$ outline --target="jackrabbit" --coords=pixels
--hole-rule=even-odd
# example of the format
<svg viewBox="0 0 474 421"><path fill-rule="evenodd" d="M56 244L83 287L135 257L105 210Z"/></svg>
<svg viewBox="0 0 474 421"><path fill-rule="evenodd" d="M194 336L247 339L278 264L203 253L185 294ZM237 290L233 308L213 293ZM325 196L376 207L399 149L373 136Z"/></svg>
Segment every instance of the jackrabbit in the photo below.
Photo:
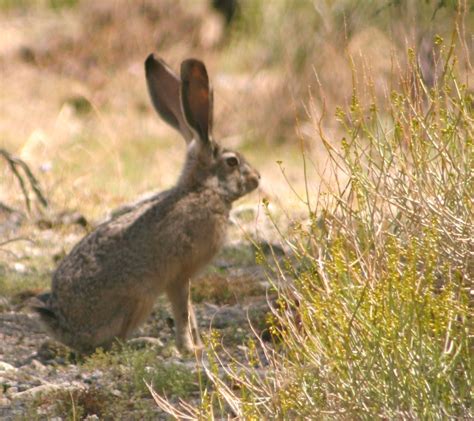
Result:
<svg viewBox="0 0 474 421"><path fill-rule="evenodd" d="M126 340L138 326L146 320L158 295L166 293L171 303L175 322L177 347L183 351L192 351L201 346L198 330L189 295L190 279L211 260L223 243L232 202L257 188L260 176L239 153L221 147L212 137L213 108L212 91L204 64L196 59L189 59L182 62L180 78L160 59L151 54L145 61L146 80L153 105L160 116L169 124L180 132L187 144L186 160L177 184L172 188L144 201L134 208L101 225L80 241L62 261L52 276L52 292L37 296L31 307L39 314L42 323L53 337L79 352L88 353L99 347L108 347L115 339Z"/></svg>

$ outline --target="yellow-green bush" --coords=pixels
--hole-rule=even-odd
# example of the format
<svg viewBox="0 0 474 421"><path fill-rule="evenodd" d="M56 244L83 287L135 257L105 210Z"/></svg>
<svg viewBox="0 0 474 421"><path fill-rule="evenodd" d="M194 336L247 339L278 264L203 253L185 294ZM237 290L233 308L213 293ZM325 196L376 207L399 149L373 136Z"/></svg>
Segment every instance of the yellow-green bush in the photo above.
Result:
<svg viewBox="0 0 474 421"><path fill-rule="evenodd" d="M214 365L207 371L214 385L203 392L203 407L187 411L200 419L232 415L240 419L392 419L397 418L438 419L472 417L472 357L469 345L469 325L472 320L469 296L472 285L472 183L474 118L472 111L473 97L459 78L453 48L438 37L436 42L440 49L439 76L431 88L424 85L413 51L408 52L407 78L389 96L386 104L362 106L355 89L349 110L338 110L336 117L346 132L339 145L318 128L320 137L331 157L331 167L340 180L331 194L306 198L308 221L295 224L282 240L292 248L286 261L268 262L269 276L279 290L279 297L270 321L275 340L272 346L256 338L248 344L248 360L245 365L236 361L228 366L226 380L218 376ZM216 359L220 351L213 347Z"/></svg>

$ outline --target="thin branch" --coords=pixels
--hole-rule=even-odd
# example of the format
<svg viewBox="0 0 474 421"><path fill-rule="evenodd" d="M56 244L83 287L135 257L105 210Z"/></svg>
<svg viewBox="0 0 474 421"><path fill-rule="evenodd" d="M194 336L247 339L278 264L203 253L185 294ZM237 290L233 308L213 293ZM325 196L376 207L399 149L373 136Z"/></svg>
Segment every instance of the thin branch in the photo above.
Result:
<svg viewBox="0 0 474 421"><path fill-rule="evenodd" d="M29 182L30 186L39 202L44 208L48 208L48 203L41 189L38 181L27 164L19 158L14 156L4 149L0 149L0 155L4 157L8 164L13 174L18 181L23 194L28 212L31 212L31 203L26 184L24 174ZM24 175L20 173L19 168L23 171Z"/></svg>

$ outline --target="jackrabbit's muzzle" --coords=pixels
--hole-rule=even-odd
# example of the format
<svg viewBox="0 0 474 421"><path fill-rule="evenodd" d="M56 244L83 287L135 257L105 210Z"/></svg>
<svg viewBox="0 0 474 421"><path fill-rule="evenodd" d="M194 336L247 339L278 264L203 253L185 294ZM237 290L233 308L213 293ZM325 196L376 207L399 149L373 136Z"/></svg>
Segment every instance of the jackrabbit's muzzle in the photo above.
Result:
<svg viewBox="0 0 474 421"><path fill-rule="evenodd" d="M244 181L244 186L245 194L249 193L257 188L259 184L259 181L261 177L258 171L248 166L248 167L244 169L243 173Z"/></svg>

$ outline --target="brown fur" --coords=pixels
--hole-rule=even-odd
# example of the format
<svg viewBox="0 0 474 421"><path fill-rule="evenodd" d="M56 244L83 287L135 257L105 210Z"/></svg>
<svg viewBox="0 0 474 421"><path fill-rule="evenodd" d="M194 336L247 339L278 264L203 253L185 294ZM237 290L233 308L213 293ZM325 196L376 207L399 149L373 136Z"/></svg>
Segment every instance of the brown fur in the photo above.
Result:
<svg viewBox="0 0 474 421"><path fill-rule="evenodd" d="M187 159L181 175L175 187L137 205L127 212L103 224L79 242L60 264L53 275L51 294L38 297L33 305L50 334L67 345L81 352L90 352L99 346L106 347L116 338L126 340L140 324L148 318L158 294L166 293L171 302L176 324L176 343L181 350L190 351L201 345L194 314L189 297L189 283L191 278L209 262L223 244L232 202L257 187L259 175L240 154L221 148L212 138L212 93L204 65L196 60L183 61L181 72L183 82L161 61L150 55L145 64L150 94L158 113L169 123L180 131L188 144Z"/></svg>

